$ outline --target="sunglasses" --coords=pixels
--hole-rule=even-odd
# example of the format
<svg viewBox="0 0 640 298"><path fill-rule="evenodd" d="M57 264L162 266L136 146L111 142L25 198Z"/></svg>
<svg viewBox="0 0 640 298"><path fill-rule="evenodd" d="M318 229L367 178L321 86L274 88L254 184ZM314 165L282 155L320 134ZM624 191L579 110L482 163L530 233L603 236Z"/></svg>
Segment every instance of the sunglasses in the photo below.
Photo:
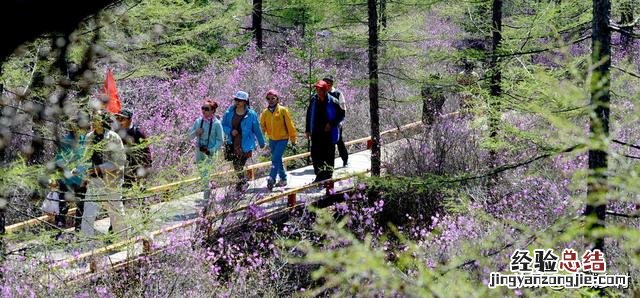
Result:
<svg viewBox="0 0 640 298"><path fill-rule="evenodd" d="M202 111L210 111L213 110L209 107L202 107Z"/></svg>
<svg viewBox="0 0 640 298"><path fill-rule="evenodd" d="M129 118L122 116L117 116L115 117L117 121L121 121L129 119Z"/></svg>
<svg viewBox="0 0 640 298"><path fill-rule="evenodd" d="M275 100L278 98L276 97L266 97L267 100Z"/></svg>

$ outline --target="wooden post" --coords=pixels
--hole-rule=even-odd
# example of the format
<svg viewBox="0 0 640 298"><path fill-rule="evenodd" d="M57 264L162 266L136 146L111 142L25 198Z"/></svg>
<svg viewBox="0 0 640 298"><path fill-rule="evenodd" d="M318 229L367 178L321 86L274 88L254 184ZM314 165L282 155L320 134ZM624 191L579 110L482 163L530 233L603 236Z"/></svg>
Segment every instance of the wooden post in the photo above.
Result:
<svg viewBox="0 0 640 298"><path fill-rule="evenodd" d="M89 270L91 273L95 273L97 270L97 259L92 256L89 262Z"/></svg>
<svg viewBox="0 0 640 298"><path fill-rule="evenodd" d="M146 239L142 239L143 251L144 254L149 254L151 252L152 248L152 241L150 239L144 238Z"/></svg>
<svg viewBox="0 0 640 298"><path fill-rule="evenodd" d="M288 199L287 204L288 207L295 207L296 205L296 193L292 193L287 196Z"/></svg>
<svg viewBox="0 0 640 298"><path fill-rule="evenodd" d="M246 171L246 175L248 180L254 180L255 178L255 170L252 168L248 168Z"/></svg>

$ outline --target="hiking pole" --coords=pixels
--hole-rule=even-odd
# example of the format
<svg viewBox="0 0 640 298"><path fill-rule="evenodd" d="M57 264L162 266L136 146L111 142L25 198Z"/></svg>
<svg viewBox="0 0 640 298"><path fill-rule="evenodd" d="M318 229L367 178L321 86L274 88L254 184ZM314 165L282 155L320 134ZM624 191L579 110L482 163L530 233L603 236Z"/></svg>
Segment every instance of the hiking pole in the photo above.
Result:
<svg viewBox="0 0 640 298"><path fill-rule="evenodd" d="M311 152L311 138L308 136L306 136L307 144L307 152ZM311 159L311 155L310 155L306 157L307 164L311 164L312 163Z"/></svg>

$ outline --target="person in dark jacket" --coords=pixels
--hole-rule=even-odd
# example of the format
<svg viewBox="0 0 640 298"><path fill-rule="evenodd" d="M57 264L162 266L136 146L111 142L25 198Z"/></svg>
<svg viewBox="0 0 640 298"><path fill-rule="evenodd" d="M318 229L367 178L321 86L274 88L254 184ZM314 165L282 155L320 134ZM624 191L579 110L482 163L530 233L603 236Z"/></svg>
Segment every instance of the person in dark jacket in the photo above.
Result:
<svg viewBox="0 0 640 298"><path fill-rule="evenodd" d="M314 183L332 178L334 166L335 152L335 145L339 139L339 124L344 118L344 110L340 107L338 99L329 94L329 85L324 81L320 80L315 84L316 90L316 94L312 96L307 110L306 119L306 126L305 133L307 138L311 137L311 155L315 176Z"/></svg>
<svg viewBox="0 0 640 298"><path fill-rule="evenodd" d="M334 80L332 76L328 76L322 79L328 84L330 90L328 93L332 96L337 99L340 107L345 113L346 117L346 102L345 97L343 92L338 89L334 87ZM339 155L343 162L343 167L346 167L348 164L348 152L343 139L343 120L339 125L339 138L337 143L337 147Z"/></svg>
<svg viewBox="0 0 640 298"><path fill-rule="evenodd" d="M125 170L123 187L128 188L137 183L149 173L152 161L150 149L146 141L147 137L146 136L137 125L132 124L133 112L124 108L119 114L116 114L116 119L120 125L119 128L118 133L121 138L126 149L127 165Z"/></svg>

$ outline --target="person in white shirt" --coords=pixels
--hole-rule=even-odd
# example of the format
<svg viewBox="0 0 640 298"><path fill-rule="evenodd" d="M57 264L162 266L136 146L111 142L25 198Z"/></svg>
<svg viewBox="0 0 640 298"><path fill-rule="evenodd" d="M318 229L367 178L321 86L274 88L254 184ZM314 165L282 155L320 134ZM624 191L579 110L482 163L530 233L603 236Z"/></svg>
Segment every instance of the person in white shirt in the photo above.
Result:
<svg viewBox="0 0 640 298"><path fill-rule="evenodd" d="M126 164L126 152L122 140L119 135L110 128L108 115L103 112L99 112L92 116L92 131L86 135L87 154L90 165L86 175L88 179L86 200L81 225L81 231L88 235L95 235L94 223L101 207L107 209L114 233L126 235L128 228L124 218L124 207L122 199L122 186L124 179L124 172Z"/></svg>

